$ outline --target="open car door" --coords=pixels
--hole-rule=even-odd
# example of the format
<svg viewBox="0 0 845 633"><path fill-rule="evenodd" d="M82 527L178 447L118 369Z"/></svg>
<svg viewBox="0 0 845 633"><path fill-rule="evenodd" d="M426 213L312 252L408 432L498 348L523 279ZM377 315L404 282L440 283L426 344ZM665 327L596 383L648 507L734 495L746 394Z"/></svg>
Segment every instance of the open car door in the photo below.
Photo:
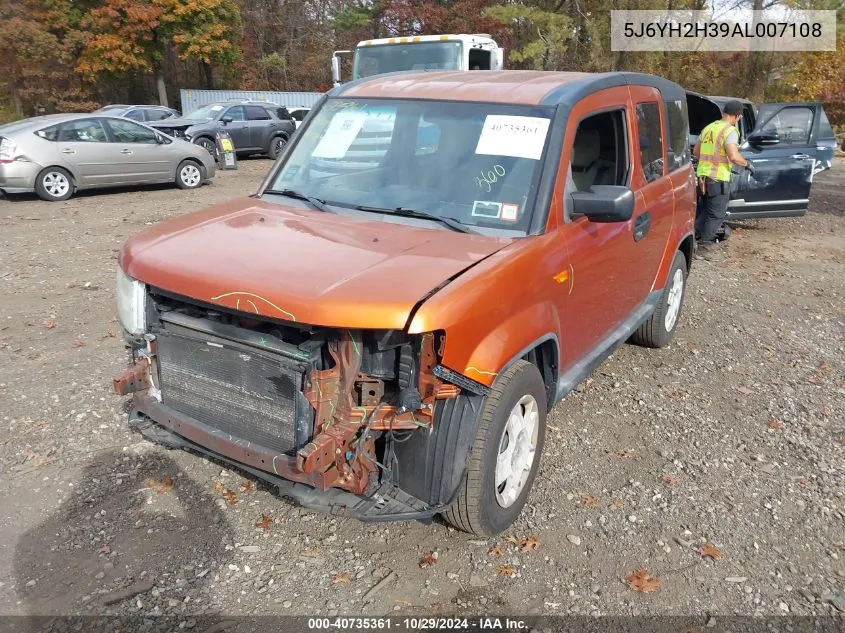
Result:
<svg viewBox="0 0 845 633"><path fill-rule="evenodd" d="M739 148L745 158L750 159L756 170L753 177L748 170L734 168L727 220L804 216L808 206L813 175L831 167L835 145L835 137L821 103L796 103L765 104L759 106L754 129L740 144Z"/></svg>

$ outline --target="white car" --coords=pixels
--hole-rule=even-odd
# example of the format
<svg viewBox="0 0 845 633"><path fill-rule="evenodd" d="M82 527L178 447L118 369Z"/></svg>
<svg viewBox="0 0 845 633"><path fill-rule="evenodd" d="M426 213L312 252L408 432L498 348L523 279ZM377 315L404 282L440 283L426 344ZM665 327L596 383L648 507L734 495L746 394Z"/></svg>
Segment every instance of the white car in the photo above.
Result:
<svg viewBox="0 0 845 633"><path fill-rule="evenodd" d="M301 124L312 108L308 107L302 106L288 106L287 108L289 112L293 118L295 126L298 128Z"/></svg>

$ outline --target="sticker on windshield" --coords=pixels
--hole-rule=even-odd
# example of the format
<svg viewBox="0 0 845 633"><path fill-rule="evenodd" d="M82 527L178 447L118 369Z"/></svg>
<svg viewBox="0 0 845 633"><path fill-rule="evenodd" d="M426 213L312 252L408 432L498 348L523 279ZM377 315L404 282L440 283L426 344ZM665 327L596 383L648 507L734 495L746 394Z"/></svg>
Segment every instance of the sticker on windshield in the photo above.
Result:
<svg viewBox="0 0 845 633"><path fill-rule="evenodd" d="M517 222L519 215L519 205L514 203L503 203L501 209L501 214L500 219L505 221L512 222Z"/></svg>
<svg viewBox="0 0 845 633"><path fill-rule="evenodd" d="M358 135L367 117L365 113L358 111L348 111L335 114L324 135L314 150L312 156L320 158L343 158Z"/></svg>
<svg viewBox="0 0 845 633"><path fill-rule="evenodd" d="M471 215L477 217L483 217L493 219L499 219L502 211L502 204L494 201L486 201L476 200L473 205Z"/></svg>
<svg viewBox="0 0 845 633"><path fill-rule="evenodd" d="M476 154L516 157L538 160L541 156L547 134L550 120L545 118L507 115L487 115L475 150Z"/></svg>

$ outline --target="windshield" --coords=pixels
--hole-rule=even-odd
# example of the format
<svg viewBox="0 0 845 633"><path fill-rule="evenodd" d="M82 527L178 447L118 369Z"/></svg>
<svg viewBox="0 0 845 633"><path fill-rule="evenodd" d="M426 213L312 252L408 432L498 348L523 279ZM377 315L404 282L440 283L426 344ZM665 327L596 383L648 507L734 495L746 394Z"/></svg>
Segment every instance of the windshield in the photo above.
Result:
<svg viewBox="0 0 845 633"><path fill-rule="evenodd" d="M207 106L202 106L194 110L184 117L185 118L193 120L199 120L212 119L218 115L223 110L224 106L220 105L205 105Z"/></svg>
<svg viewBox="0 0 845 633"><path fill-rule="evenodd" d="M308 125L268 187L268 192L290 190L335 206L376 208L388 213L402 208L451 219L466 225L526 232L529 225L533 199L540 174L553 109L548 107L418 100L335 99L311 114Z"/></svg>
<svg viewBox="0 0 845 633"><path fill-rule="evenodd" d="M462 55L462 41L438 41L402 44L388 44L356 48L353 64L353 79L389 72L412 70L460 70Z"/></svg>

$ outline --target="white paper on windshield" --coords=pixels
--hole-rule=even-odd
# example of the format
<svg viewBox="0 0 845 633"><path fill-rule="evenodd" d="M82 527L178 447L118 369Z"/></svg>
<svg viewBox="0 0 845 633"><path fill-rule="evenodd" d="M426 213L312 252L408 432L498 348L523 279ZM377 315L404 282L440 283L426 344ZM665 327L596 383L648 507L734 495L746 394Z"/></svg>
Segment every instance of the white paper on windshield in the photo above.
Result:
<svg viewBox="0 0 845 633"><path fill-rule="evenodd" d="M324 158L343 158L357 136L367 117L366 113L358 111L342 111L335 114L327 128L324 135L312 153L313 157Z"/></svg>
<svg viewBox="0 0 845 633"><path fill-rule="evenodd" d="M475 152L476 154L517 157L538 160L541 156L551 120L545 118L508 115L487 115Z"/></svg>

